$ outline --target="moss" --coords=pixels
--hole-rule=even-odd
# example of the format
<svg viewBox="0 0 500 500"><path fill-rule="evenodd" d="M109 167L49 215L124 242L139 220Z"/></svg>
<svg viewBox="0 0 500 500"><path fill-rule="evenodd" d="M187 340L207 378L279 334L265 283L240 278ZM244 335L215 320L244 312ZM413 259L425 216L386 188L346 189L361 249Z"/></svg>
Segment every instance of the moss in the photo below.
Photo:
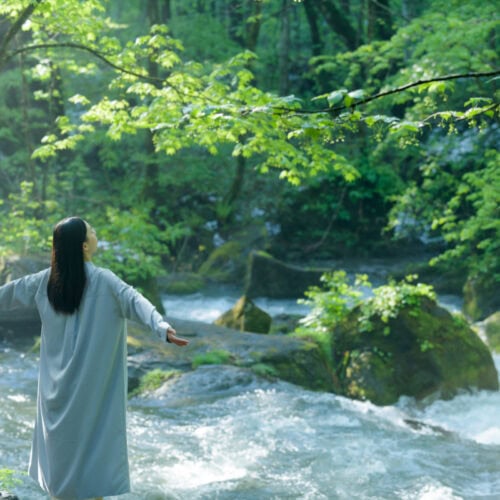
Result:
<svg viewBox="0 0 500 500"><path fill-rule="evenodd" d="M167 381L179 375L180 372L173 370L166 371L159 369L155 369L147 373L140 379L138 387L134 389L129 393L129 397L133 397L146 392L151 392L159 388Z"/></svg>
<svg viewBox="0 0 500 500"><path fill-rule="evenodd" d="M223 350L214 350L206 353L197 355L193 358L192 365L193 369L195 369L199 366L208 364L211 365L228 364L233 358L232 354L227 351Z"/></svg>
<svg viewBox="0 0 500 500"><path fill-rule="evenodd" d="M250 367L253 372L257 375L266 378L276 378L278 377L278 373L276 369L271 365L266 363L256 363Z"/></svg>
<svg viewBox="0 0 500 500"><path fill-rule="evenodd" d="M369 331L361 331L359 325L360 309L353 311L334 331L331 344L333 361L340 383L341 393L347 396L361 399L366 398L377 404L393 404L402 394L421 398L438 391L445 398L453 396L459 389L471 387L495 390L498 386L497 376L490 354L480 339L472 331L461 316L454 317L431 300L423 298L418 311L413 307L405 307L398 312L397 316L386 322L377 317L369 317L373 328ZM390 326L390 335L384 335L384 329Z"/></svg>

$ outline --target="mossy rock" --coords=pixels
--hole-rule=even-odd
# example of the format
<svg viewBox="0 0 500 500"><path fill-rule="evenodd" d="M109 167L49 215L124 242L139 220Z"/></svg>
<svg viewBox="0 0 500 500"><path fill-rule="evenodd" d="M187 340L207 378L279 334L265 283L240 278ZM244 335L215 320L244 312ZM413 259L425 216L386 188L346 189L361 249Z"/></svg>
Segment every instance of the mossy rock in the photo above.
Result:
<svg viewBox="0 0 500 500"><path fill-rule="evenodd" d="M213 251L205 262L201 266L199 270L200 275L213 282L220 283L242 283L245 274L246 256L243 245L237 241L230 241L222 245Z"/></svg>
<svg viewBox="0 0 500 500"><path fill-rule="evenodd" d="M500 310L494 314L488 317L484 322L484 329L488 344L493 351L500 352Z"/></svg>
<svg viewBox="0 0 500 500"><path fill-rule="evenodd" d="M402 309L397 317L386 323L377 318L371 318L372 331L359 331L361 311L357 307L332 333L332 358L339 382L339 393L357 399L366 399L380 405L393 404L403 395L420 399L435 393L446 399L454 396L461 389L475 389L498 390L498 375L489 349L471 329L463 318L455 317L429 299L421 299L420 307L416 310L408 307Z"/></svg>
<svg viewBox="0 0 500 500"><path fill-rule="evenodd" d="M257 373L261 372L262 375L275 377L309 389L322 391L335 392L334 375L325 359L320 347L314 342L310 342L302 340L301 348L286 352L278 350L274 352L269 351L264 355L259 357L258 362L253 365L253 370Z"/></svg>
<svg viewBox="0 0 500 500"><path fill-rule="evenodd" d="M302 297L304 293L310 286L319 284L321 275L326 271L319 269L306 269L284 263L274 258L268 254L262 251L255 251L250 254L247 271L245 289L245 294L250 297L293 298Z"/></svg>
<svg viewBox="0 0 500 500"><path fill-rule="evenodd" d="M194 273L173 273L158 279L158 286L162 293L177 295L186 295L195 293L203 289L206 284L206 280L198 274Z"/></svg>
<svg viewBox="0 0 500 500"><path fill-rule="evenodd" d="M475 278L469 277L465 284L463 289L464 295L464 300L463 309L464 313L474 321L482 320L493 314L500 309L500 296L498 283L486 278Z"/></svg>
<svg viewBox="0 0 500 500"><path fill-rule="evenodd" d="M247 296L241 297L233 308L226 312L214 321L214 324L242 331L265 334L269 332L272 320L270 315L256 306Z"/></svg>

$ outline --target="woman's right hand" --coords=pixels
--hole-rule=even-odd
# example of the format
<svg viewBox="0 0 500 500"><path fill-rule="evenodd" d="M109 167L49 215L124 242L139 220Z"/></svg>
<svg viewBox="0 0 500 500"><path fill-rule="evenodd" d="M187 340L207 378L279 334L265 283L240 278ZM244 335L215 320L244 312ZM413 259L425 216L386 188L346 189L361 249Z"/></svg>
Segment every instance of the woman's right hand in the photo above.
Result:
<svg viewBox="0 0 500 500"><path fill-rule="evenodd" d="M176 332L176 330L171 327L168 327L166 331L166 338L167 342L173 343L178 346L185 346L189 344L189 340L179 337L177 337Z"/></svg>

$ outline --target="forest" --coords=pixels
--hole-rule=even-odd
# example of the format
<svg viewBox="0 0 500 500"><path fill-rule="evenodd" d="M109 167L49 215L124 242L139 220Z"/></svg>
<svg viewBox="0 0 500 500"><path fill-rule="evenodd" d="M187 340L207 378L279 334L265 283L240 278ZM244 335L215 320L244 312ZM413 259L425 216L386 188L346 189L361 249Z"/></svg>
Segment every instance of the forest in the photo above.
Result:
<svg viewBox="0 0 500 500"><path fill-rule="evenodd" d="M4 0L0 6L0 256L47 253L53 225L66 215L79 214L96 226L101 244L100 262L136 284L169 272L198 272L217 249L237 241L246 249L261 249L287 262L321 262L337 258L428 254L431 264L461 288L469 282L489 295L500 278L500 190L498 104L498 2L457 0L146 0Z"/></svg>

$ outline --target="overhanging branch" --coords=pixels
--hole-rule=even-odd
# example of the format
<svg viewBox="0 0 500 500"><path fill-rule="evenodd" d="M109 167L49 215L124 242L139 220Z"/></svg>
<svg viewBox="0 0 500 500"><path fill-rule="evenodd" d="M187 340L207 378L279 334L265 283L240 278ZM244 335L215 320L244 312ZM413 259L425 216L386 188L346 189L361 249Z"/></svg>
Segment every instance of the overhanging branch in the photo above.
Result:
<svg viewBox="0 0 500 500"><path fill-rule="evenodd" d="M99 51L90 47L83 45L70 42L63 42L59 43L49 43L29 45L13 51L6 55L5 60L10 59L21 53L42 49L53 48L71 48L88 52L92 54L95 57L99 59L109 66L123 73L139 78L150 81L158 82L162 82L163 78L154 77L147 74L144 74L133 71L118 65L114 63Z"/></svg>
<svg viewBox="0 0 500 500"><path fill-rule="evenodd" d="M486 72L465 73L461 74L454 74L431 78L410 83L387 91L383 91L363 99L359 100L348 105L318 109L314 110L310 109L294 109L283 107L276 107L275 110L283 112L288 112L296 114L308 114L331 113L347 110L354 109L359 106L364 105L377 99L408 90L408 89L435 82L446 81L465 78L477 78L492 77L500 75L500 69Z"/></svg>

